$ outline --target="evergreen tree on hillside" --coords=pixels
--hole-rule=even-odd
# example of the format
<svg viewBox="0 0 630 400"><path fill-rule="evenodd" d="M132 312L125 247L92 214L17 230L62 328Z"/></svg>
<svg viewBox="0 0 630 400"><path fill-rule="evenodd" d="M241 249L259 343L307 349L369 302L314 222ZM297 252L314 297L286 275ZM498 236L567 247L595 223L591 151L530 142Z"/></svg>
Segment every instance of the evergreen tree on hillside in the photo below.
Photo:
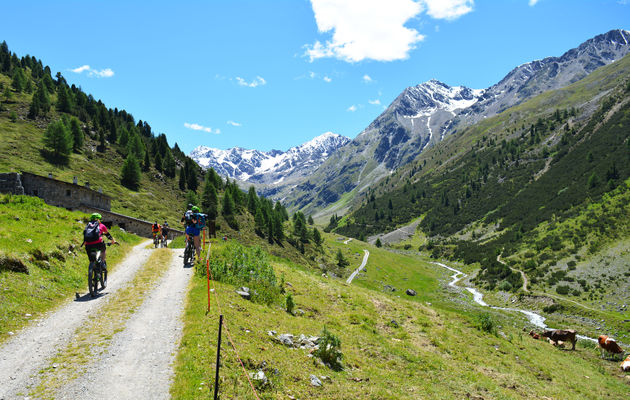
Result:
<svg viewBox="0 0 630 400"><path fill-rule="evenodd" d="M344 268L348 266L350 264L349 263L345 257L344 258L343 254L339 248L338 251L336 255L337 264L340 268Z"/></svg>
<svg viewBox="0 0 630 400"><path fill-rule="evenodd" d="M73 150L79 153L83 146L84 142L84 134L79 121L76 117L72 117L69 123L70 127L70 131L73 139Z"/></svg>
<svg viewBox="0 0 630 400"><path fill-rule="evenodd" d="M157 152L156 154L155 152L154 165L155 163L155 168L157 171L162 172L163 170L163 163L162 158L159 152ZM147 154L148 156L148 151Z"/></svg>
<svg viewBox="0 0 630 400"><path fill-rule="evenodd" d="M248 210L250 214L255 215L256 211L259 206L259 201L254 186L250 186L248 193L247 206Z"/></svg>
<svg viewBox="0 0 630 400"><path fill-rule="evenodd" d="M226 191L223 198L222 209L221 211L222 215L227 216L231 216L235 214L235 206L230 192Z"/></svg>
<svg viewBox="0 0 630 400"><path fill-rule="evenodd" d="M140 167L138 161L132 152L127 157L123 165L121 172L121 184L126 187L133 190L138 190L140 185L141 173Z"/></svg>
<svg viewBox="0 0 630 400"><path fill-rule="evenodd" d="M319 231L316 227L313 228L313 232L312 234L314 243L318 246L321 246L322 242L322 237Z"/></svg>
<svg viewBox="0 0 630 400"><path fill-rule="evenodd" d="M198 187L198 179L194 161L193 162L190 158L186 158L185 164L186 174L186 181L187 187L191 190L196 191Z"/></svg>
<svg viewBox="0 0 630 400"><path fill-rule="evenodd" d="M126 147L128 143L129 139L129 134L128 130L124 127L123 126L120 130L120 134L118 138L118 142L121 146Z"/></svg>
<svg viewBox="0 0 630 400"><path fill-rule="evenodd" d="M174 158L169 149L166 153L166 157L163 163L164 169L164 173L170 178L174 178L176 174L176 164Z"/></svg>
<svg viewBox="0 0 630 400"><path fill-rule="evenodd" d="M60 85L57 92L57 105L56 103L57 110L61 112L72 113L74 108L73 103L72 94L69 90L66 85Z"/></svg>
<svg viewBox="0 0 630 400"><path fill-rule="evenodd" d="M210 178L214 181L214 185L217 191L222 190L223 188L223 183L221 177L215 172L214 168L210 168L207 172L210 176Z"/></svg>
<svg viewBox="0 0 630 400"><path fill-rule="evenodd" d="M206 179L206 181L202 195L201 202L202 208L204 212L208 215L208 220L215 220L218 214L218 196L215 188L213 184Z"/></svg>
<svg viewBox="0 0 630 400"><path fill-rule="evenodd" d="M186 190L186 181L187 183L186 175L186 171L184 167L182 167L181 169L180 167L179 182L179 187L182 191Z"/></svg>
<svg viewBox="0 0 630 400"><path fill-rule="evenodd" d="M263 212L262 207L258 207L255 212L254 220L255 222L255 231L259 236L264 237L265 227L266 229L266 224Z"/></svg>
<svg viewBox="0 0 630 400"><path fill-rule="evenodd" d="M43 138L44 144L51 152L54 158L59 161L66 161L72 150L73 143L71 133L62 120L57 120L49 124Z"/></svg>
<svg viewBox="0 0 630 400"><path fill-rule="evenodd" d="M149 153L148 151L145 151L144 158L143 167L143 171L145 171L145 172L150 170L151 164L150 160Z"/></svg>
<svg viewBox="0 0 630 400"><path fill-rule="evenodd" d="M13 73L11 85L18 93L22 92L25 89L26 85L26 81L27 79L22 68L16 68Z"/></svg>

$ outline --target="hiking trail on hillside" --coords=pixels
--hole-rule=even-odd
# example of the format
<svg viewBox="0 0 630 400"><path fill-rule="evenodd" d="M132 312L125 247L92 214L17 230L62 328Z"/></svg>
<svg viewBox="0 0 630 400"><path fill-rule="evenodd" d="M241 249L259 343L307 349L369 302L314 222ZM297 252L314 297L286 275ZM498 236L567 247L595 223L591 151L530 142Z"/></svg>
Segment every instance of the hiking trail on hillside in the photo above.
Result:
<svg viewBox="0 0 630 400"><path fill-rule="evenodd" d="M183 249L170 250L168 268L141 301L141 305L132 311L128 319L121 323L125 325L107 341L94 336L94 343L98 345L87 349L88 363L79 367L78 378L62 380L59 390L53 396L61 399L90 398L168 398L170 382L173 372L171 367L181 335L183 323L181 319L188 282L193 273L193 268L182 268L181 254ZM135 276L141 272L143 267L154 250L147 247L149 240L133 248L129 255L109 274L107 287L98 297L91 299L89 294L85 294L36 320L13 337L0 348L0 400L25 397L40 385L46 374L52 374L65 366L52 363L53 357L63 353L76 339L78 333L88 325L91 316L107 309L120 293L129 288Z"/></svg>

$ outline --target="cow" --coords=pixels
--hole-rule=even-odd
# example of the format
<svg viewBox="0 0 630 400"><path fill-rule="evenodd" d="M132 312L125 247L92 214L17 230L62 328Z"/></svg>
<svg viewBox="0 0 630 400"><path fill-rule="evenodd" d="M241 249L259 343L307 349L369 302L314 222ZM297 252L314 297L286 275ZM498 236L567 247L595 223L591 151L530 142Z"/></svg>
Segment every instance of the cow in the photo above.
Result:
<svg viewBox="0 0 630 400"><path fill-rule="evenodd" d="M552 331L546 330L540 336L545 337L550 339L550 341L555 342L559 344L559 342L572 342L572 350L575 350L576 338L576 330L550 330Z"/></svg>
<svg viewBox="0 0 630 400"><path fill-rule="evenodd" d="M630 354L621 364L621 370L625 372L629 372L630 370Z"/></svg>
<svg viewBox="0 0 630 400"><path fill-rule="evenodd" d="M529 334L533 339L538 340L540 339L540 335L533 330L532 329L529 333Z"/></svg>
<svg viewBox="0 0 630 400"><path fill-rule="evenodd" d="M613 338L611 338L606 335L600 335L598 338L598 344L597 346L600 350L603 359L605 353L609 353L613 355L623 354L623 351Z"/></svg>

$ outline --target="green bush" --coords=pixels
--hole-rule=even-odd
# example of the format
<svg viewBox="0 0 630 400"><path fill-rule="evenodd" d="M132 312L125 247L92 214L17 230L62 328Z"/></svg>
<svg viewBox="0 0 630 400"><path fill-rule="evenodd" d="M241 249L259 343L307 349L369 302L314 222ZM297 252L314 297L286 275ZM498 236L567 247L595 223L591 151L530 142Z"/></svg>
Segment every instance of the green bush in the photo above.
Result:
<svg viewBox="0 0 630 400"><path fill-rule="evenodd" d="M293 314L293 312L295 305L293 298L291 293L288 293L285 299L286 310L288 314Z"/></svg>
<svg viewBox="0 0 630 400"><path fill-rule="evenodd" d="M570 290L569 286L565 285L560 285L556 287L556 292L559 294L563 295L567 295L568 294Z"/></svg>
<svg viewBox="0 0 630 400"><path fill-rule="evenodd" d="M343 369L341 362L343 355L341 352L341 342L338 337L330 332L324 326L318 346L313 355L318 358L321 359L323 363L333 370L339 371Z"/></svg>
<svg viewBox="0 0 630 400"><path fill-rule="evenodd" d="M231 284L236 286L245 285L250 288L251 297L252 301L268 304L272 303L280 298L280 288L277 282L273 268L269 263L267 254L259 247L249 248L235 242L231 242L225 248L218 252L213 252L209 260L209 265L215 280ZM205 274L205 266L202 265L196 272L201 275Z"/></svg>
<svg viewBox="0 0 630 400"><path fill-rule="evenodd" d="M478 329L484 332L493 334L497 336L497 328L496 323L493 318L489 313L484 313L477 316L477 329Z"/></svg>

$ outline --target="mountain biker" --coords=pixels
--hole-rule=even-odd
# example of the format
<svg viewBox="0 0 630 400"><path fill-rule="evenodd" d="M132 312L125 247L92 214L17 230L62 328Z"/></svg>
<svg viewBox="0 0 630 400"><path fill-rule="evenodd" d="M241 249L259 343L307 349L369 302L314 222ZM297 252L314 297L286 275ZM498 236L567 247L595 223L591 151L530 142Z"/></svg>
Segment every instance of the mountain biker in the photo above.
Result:
<svg viewBox="0 0 630 400"><path fill-rule="evenodd" d="M192 235L194 247L195 245L197 259L199 259L201 250L200 239L200 229L197 227L198 217L200 210L197 206L193 206L189 203L189 210L187 210L181 220L181 221L185 226L186 240L188 241Z"/></svg>
<svg viewBox="0 0 630 400"><path fill-rule="evenodd" d="M162 239L165 243L166 245L167 238L168 240L169 226L167 221L165 221L163 226L162 227Z"/></svg>
<svg viewBox="0 0 630 400"><path fill-rule="evenodd" d="M81 246L85 245L86 252L89 258L99 250L101 251L101 259L103 263L103 268L107 271L106 256L106 251L107 247L102 237L104 234L113 244L117 243L110 233L108 231L107 227L101 222L102 216L98 213L91 213L90 220L84 232L84 240ZM90 228L95 227L98 223L98 232L96 237L88 238L86 234Z"/></svg>
<svg viewBox="0 0 630 400"><path fill-rule="evenodd" d="M152 226L152 235L154 242L156 237L156 236L160 235L161 227L155 220L155 222Z"/></svg>

